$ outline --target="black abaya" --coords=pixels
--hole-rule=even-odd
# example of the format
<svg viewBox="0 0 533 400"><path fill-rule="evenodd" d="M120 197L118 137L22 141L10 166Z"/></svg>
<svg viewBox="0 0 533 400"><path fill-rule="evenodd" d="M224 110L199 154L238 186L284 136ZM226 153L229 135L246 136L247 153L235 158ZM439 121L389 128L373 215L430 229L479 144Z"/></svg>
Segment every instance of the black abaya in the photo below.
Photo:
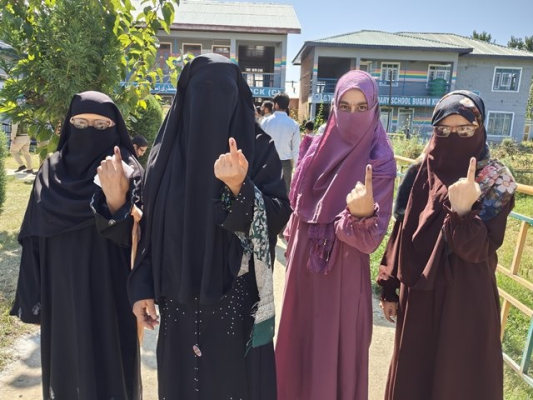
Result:
<svg viewBox="0 0 533 400"><path fill-rule="evenodd" d="M252 259L250 263L250 272L237 278L243 253L242 245L234 232L248 233L254 214L254 186L261 192L266 212L271 257L273 261L277 235L289 218L290 210L280 162L271 138L254 123L251 93L237 66L222 56L208 55L197 57L185 67L180 77L176 99L159 133L149 160L144 195L145 215L139 255L129 281L129 292L132 303L145 299L154 299L160 302L161 324L157 355L160 400L276 400L275 362L272 342L246 351L254 323L253 310L259 298ZM249 162L248 174L238 195L233 199L230 209L223 202L224 184L214 177L213 165L220 154L227 153L229 137L235 138L237 145Z"/></svg>
<svg viewBox="0 0 533 400"><path fill-rule="evenodd" d="M142 169L133 155L133 148L120 113L109 97L97 92L84 92L74 97L64 123L58 150L48 158L38 172L19 237L22 253L19 278L15 302L10 314L19 316L23 322L41 324L41 353L43 400L138 400L142 398L136 321L128 302L126 282L130 271L130 252L132 221L130 214L135 186L140 187ZM92 181L101 160L112 154L114 145L119 146L124 161L134 168L126 203L111 217L103 193ZM70 117L81 113L93 113L105 116L115 121L116 125L100 131L93 129L74 129L69 122Z"/></svg>

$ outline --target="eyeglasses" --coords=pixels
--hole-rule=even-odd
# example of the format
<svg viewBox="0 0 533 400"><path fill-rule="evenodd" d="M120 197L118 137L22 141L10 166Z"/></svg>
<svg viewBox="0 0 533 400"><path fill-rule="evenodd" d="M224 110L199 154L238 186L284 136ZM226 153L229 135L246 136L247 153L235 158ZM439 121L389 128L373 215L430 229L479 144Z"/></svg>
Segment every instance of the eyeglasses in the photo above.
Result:
<svg viewBox="0 0 533 400"><path fill-rule="evenodd" d="M75 128L80 129L85 129L91 126L98 130L104 130L110 127L115 125L113 121L98 119L92 120L88 120L84 118L70 118L70 122Z"/></svg>
<svg viewBox="0 0 533 400"><path fill-rule="evenodd" d="M474 125L449 126L448 126L439 125L437 126L433 126L433 130L436 136L441 137L448 137L454 131L459 137L463 138L472 137L478 127Z"/></svg>

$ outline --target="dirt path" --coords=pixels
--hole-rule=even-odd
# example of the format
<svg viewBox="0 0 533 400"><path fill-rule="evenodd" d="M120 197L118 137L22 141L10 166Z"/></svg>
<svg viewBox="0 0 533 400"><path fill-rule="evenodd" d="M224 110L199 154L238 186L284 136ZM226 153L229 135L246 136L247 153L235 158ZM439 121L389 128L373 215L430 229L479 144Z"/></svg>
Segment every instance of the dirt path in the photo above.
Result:
<svg viewBox="0 0 533 400"><path fill-rule="evenodd" d="M38 400L42 399L41 390L39 338L39 334L37 330L35 333L23 337L18 340L12 351L15 359L13 363L0 373L0 400ZM394 331L393 325L387 322L381 315L377 300L374 298L374 315L373 338L370 350L370 370L369 375L370 385L369 400L382 400L389 361L391 356ZM144 393L144 400L157 400L155 347L157 335L157 331L145 331L145 337L142 352L142 370ZM276 312L280 315L281 300L283 295L284 279L284 262L283 253L285 246L282 242L278 240L277 257L274 276L275 284Z"/></svg>

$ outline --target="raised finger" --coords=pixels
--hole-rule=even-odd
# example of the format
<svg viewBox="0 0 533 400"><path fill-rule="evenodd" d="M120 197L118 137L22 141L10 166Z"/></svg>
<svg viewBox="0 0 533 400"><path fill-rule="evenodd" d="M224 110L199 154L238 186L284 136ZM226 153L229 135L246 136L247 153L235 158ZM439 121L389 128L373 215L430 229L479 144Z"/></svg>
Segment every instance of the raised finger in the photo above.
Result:
<svg viewBox="0 0 533 400"><path fill-rule="evenodd" d="M372 189L372 168L370 164L369 163L366 167L365 181L365 185L368 191Z"/></svg>
<svg viewBox="0 0 533 400"><path fill-rule="evenodd" d="M238 159L238 150L236 142L234 138L230 136L229 141L230 154L232 158Z"/></svg>
<svg viewBox="0 0 533 400"><path fill-rule="evenodd" d="M470 160L468 171L467 178L468 181L473 182L475 181L476 165L476 158L474 157L473 156Z"/></svg>
<svg viewBox="0 0 533 400"><path fill-rule="evenodd" d="M115 161L121 164L122 162L122 158L121 154L120 149L117 145L116 147L115 145L114 150Z"/></svg>

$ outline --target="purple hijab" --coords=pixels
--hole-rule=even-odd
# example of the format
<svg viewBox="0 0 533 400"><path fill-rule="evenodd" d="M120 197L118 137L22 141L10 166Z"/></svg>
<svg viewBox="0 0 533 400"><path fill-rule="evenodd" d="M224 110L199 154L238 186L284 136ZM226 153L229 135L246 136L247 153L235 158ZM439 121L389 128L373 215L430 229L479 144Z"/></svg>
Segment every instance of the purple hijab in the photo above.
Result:
<svg viewBox="0 0 533 400"><path fill-rule="evenodd" d="M335 91L334 101L324 134L314 139L305 155L300 161L295 171L290 194L291 205L296 215L303 221L311 225L309 229L309 237L312 242L309 268L316 272L328 272L334 263L330 258L335 238L333 221L346 207L346 197L358 181L364 182L366 165L371 163L373 170L373 178L387 177L392 178L396 176L396 166L392 149L380 120L380 111L378 101L378 87L374 78L364 71L352 70L341 77ZM351 89L358 89L362 91L368 103L368 111L352 113L339 111L336 106L346 92Z"/></svg>

